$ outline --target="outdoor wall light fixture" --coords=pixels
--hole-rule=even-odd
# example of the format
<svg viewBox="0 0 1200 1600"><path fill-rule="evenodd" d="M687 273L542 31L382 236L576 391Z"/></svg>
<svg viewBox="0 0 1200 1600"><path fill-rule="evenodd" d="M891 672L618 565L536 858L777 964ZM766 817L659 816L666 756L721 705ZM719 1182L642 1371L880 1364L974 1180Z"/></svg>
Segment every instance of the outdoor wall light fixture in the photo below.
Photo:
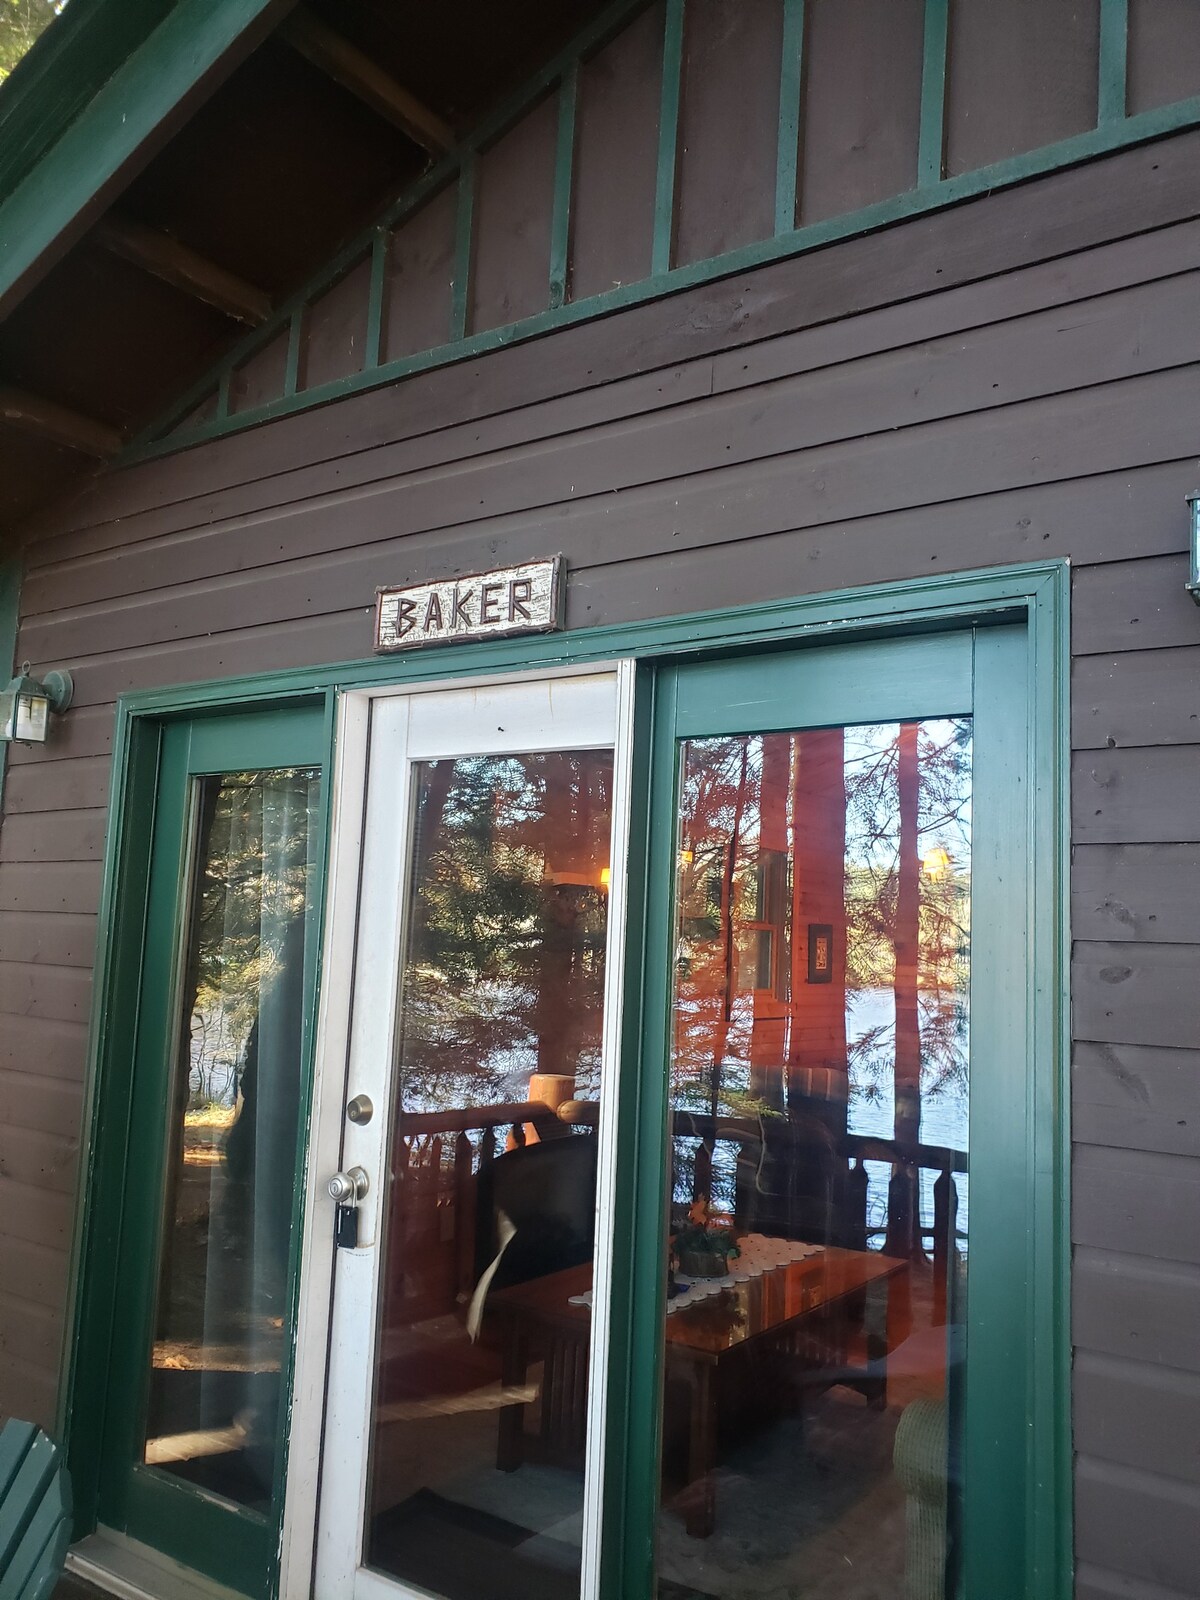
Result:
<svg viewBox="0 0 1200 1600"><path fill-rule="evenodd" d="M1187 497L1190 516L1189 561L1189 576L1187 587L1194 601L1200 605L1200 492Z"/></svg>
<svg viewBox="0 0 1200 1600"><path fill-rule="evenodd" d="M73 681L68 671L51 671L40 681L30 676L30 663L25 661L20 672L0 695L0 741L39 744L47 740L50 712L63 713L70 707L73 694Z"/></svg>

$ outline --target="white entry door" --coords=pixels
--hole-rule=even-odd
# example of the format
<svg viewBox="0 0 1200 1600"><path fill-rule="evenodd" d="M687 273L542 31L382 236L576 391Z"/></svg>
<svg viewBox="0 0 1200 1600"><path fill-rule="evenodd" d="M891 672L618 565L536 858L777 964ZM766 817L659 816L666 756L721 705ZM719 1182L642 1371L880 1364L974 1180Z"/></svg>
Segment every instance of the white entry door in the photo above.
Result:
<svg viewBox="0 0 1200 1600"><path fill-rule="evenodd" d="M593 1375L603 1373L608 1248L608 1103L615 1091L627 782L623 749L632 679L624 670L380 697L370 702L366 797L344 1091L340 1083L340 1187L350 1200L338 1217L314 1591L323 1600L433 1593L446 1599L592 1595L603 1416ZM319 1197L334 1172L318 1173Z"/></svg>

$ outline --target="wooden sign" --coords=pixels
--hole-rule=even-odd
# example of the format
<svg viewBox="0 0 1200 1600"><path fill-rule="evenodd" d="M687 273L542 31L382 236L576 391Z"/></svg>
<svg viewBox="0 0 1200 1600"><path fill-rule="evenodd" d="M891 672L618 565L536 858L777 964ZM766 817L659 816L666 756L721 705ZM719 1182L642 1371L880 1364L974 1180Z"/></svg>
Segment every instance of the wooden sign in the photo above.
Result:
<svg viewBox="0 0 1200 1600"><path fill-rule="evenodd" d="M377 652L394 652L434 643L454 642L554 630L561 626L561 556L503 569L432 582L378 590L374 647Z"/></svg>

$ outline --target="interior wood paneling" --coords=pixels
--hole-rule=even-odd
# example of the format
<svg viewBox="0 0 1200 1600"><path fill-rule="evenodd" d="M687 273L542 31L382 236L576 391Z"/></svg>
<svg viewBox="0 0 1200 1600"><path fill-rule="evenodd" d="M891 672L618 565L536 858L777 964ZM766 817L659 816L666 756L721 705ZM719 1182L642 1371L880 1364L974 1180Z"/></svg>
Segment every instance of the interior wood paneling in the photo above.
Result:
<svg viewBox="0 0 1200 1600"><path fill-rule="evenodd" d="M804 112L800 150L799 219L803 224L845 214L915 186L920 117L924 12L923 0L843 0L836 5L817 3L807 7L804 47Z"/></svg>

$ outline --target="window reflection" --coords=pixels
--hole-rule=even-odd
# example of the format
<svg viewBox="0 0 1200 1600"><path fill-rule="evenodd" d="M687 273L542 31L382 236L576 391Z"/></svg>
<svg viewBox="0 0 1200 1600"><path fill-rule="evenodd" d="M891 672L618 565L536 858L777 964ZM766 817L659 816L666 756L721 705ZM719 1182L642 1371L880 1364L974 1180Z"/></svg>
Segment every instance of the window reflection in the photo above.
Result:
<svg viewBox="0 0 1200 1600"><path fill-rule="evenodd" d="M588 1369L612 783L611 751L469 757L416 764L416 812L387 1199L365 1547L370 1566L447 1597L578 1595Z"/></svg>
<svg viewBox="0 0 1200 1600"><path fill-rule="evenodd" d="M184 967L167 1177L166 1232L159 1278L144 1462L256 1511L268 1510L274 1491L302 1059L304 973L315 929L311 893L320 772L289 769L209 777L197 781L193 905Z"/></svg>
<svg viewBox="0 0 1200 1600"><path fill-rule="evenodd" d="M765 1594L864 1597L953 1592L957 1498L949 1461L957 1458L967 1233L970 744L969 718L694 740L683 746L677 897L676 989L670 1090L672 1173L659 1559L660 1593L731 1597Z"/></svg>

